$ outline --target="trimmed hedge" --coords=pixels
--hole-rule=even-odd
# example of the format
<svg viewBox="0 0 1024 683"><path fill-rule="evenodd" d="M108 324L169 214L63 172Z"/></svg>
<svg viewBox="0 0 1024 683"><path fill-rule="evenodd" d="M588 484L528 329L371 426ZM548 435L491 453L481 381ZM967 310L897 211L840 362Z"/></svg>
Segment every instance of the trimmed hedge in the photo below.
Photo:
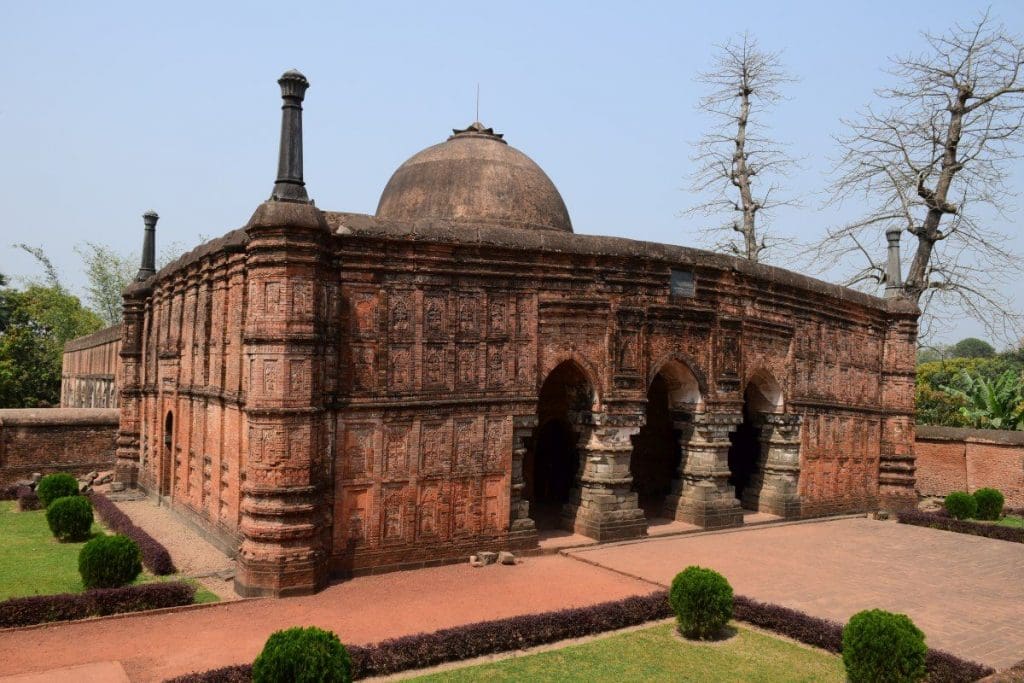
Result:
<svg viewBox="0 0 1024 683"><path fill-rule="evenodd" d="M940 513L933 513L917 511L897 512L897 520L901 523L974 535L989 538L1020 543L1024 543L1024 529L985 523L981 523L955 519Z"/></svg>
<svg viewBox="0 0 1024 683"><path fill-rule="evenodd" d="M982 520L994 521L1000 519L1003 509L1005 499L1002 493L997 489L985 487L977 490L972 494L977 504L977 519Z"/></svg>
<svg viewBox="0 0 1024 683"><path fill-rule="evenodd" d="M509 618L383 641L368 647L346 646L352 660L353 679L382 676L495 653L531 647L637 625L673 616L666 590L644 596L637 596L591 606ZM840 653L842 645L842 625L780 606L763 603L741 596L734 596L733 618L835 653ZM995 672L991 668L961 659L946 652L929 650L926 666L929 674L929 683L959 683L978 680ZM188 674L171 679L165 683L247 683L251 681L252 664L239 664L201 672Z"/></svg>
<svg viewBox="0 0 1024 683"><path fill-rule="evenodd" d="M168 575L176 573L177 571L169 552L164 546L145 531L133 523L130 518L107 497L102 494L93 492L90 496L97 514L105 526L115 533L124 535L134 541L139 547L144 566L156 575Z"/></svg>
<svg viewBox="0 0 1024 683"><path fill-rule="evenodd" d="M54 536L60 541L82 541L89 537L94 518L92 505L88 499L78 495L62 497L52 501L47 507L45 515L49 527Z"/></svg>
<svg viewBox="0 0 1024 683"><path fill-rule="evenodd" d="M36 487L36 492L44 507L48 507L51 503L60 498L79 495L79 485L77 479L72 475L65 473L48 474L41 478Z"/></svg>
<svg viewBox="0 0 1024 683"><path fill-rule="evenodd" d="M99 536L85 544L79 553L78 562L79 573L86 588L114 588L124 586L133 582L142 570L140 551L136 543L123 535Z"/></svg>
<svg viewBox="0 0 1024 683"><path fill-rule="evenodd" d="M314 627L293 627L272 633L267 640L263 649L252 665L252 678L255 683L280 683L286 681L290 683L347 683L352 680L351 671L351 661L347 651L334 632Z"/></svg>
<svg viewBox="0 0 1024 683"><path fill-rule="evenodd" d="M944 507L946 512L951 516L959 520L974 518L977 513L977 502L974 497L968 493L961 491L955 491L948 494L944 500Z"/></svg>
<svg viewBox="0 0 1024 683"><path fill-rule="evenodd" d="M907 615L888 612L880 609L870 609L854 614L843 629L843 661L850 683L918 683L925 679L927 650L924 634Z"/></svg>
<svg viewBox="0 0 1024 683"><path fill-rule="evenodd" d="M670 588L669 601L676 615L679 631L686 638L707 639L719 636L733 615L733 590L726 578L716 571L698 566L689 566L674 577Z"/></svg>
<svg viewBox="0 0 1024 683"><path fill-rule="evenodd" d="M121 588L89 590L78 594L60 594L14 598L0 602L0 628L20 627L49 622L71 620L122 613L188 605L194 602L195 587L185 582L167 582L128 586Z"/></svg>
<svg viewBox="0 0 1024 683"><path fill-rule="evenodd" d="M34 511L43 509L42 503L34 491L30 488L26 486L18 487L17 498L17 503L19 511Z"/></svg>

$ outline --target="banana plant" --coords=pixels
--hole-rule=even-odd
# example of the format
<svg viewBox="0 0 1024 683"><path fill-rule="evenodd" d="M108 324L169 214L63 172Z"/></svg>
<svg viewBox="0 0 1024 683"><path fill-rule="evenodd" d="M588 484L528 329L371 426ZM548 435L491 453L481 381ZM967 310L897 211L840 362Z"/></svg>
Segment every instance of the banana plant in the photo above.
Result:
<svg viewBox="0 0 1024 683"><path fill-rule="evenodd" d="M960 413L976 427L993 429L1024 430L1024 378L1019 371L1009 370L992 380L979 376L973 376L964 368L958 378L960 387L942 385L941 389L965 401L967 405L960 408Z"/></svg>

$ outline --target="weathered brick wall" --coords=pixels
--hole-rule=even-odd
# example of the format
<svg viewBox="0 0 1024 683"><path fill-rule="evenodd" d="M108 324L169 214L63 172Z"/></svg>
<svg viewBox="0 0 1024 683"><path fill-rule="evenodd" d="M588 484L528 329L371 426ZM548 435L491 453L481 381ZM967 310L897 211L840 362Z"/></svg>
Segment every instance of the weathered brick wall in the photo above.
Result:
<svg viewBox="0 0 1024 683"><path fill-rule="evenodd" d="M625 451L627 475L630 438L644 425L648 387L670 362L688 367L700 385L702 412L742 420L745 389L757 377L769 377L781 387L780 411L800 417L799 515L875 509L882 497L880 471L888 472L890 490L913 483L912 383L915 311L800 276L700 251L607 238L486 227L457 234L440 225L396 226L364 216L327 213L325 227L277 228L270 222L209 242L126 295L119 457L144 486L228 541L244 539L257 558L289 555L310 563L327 551L333 570L347 572L436 562L483 548L511 547L537 536L525 533L521 467L537 417L539 393L549 373L568 360L581 370L592 395L579 427L597 456ZM673 269L693 275L695 293L672 293ZM246 559L248 577L258 577L262 560Z"/></svg>
<svg viewBox="0 0 1024 683"><path fill-rule="evenodd" d="M119 371L122 331L120 325L115 325L92 334L69 341L65 345L62 364L61 408L116 408L119 404L119 390L115 381Z"/></svg>
<svg viewBox="0 0 1024 683"><path fill-rule="evenodd" d="M0 409L0 487L28 477L32 473L69 472L78 475L94 470L108 470L113 468L115 442L118 426L118 411L114 409L90 409L55 408L51 409Z"/></svg>
<svg viewBox="0 0 1024 683"><path fill-rule="evenodd" d="M956 490L972 492L985 486L1002 490L1008 506L1024 507L1024 433L1017 431L981 430L918 426L916 444L918 491L919 495L942 496Z"/></svg>

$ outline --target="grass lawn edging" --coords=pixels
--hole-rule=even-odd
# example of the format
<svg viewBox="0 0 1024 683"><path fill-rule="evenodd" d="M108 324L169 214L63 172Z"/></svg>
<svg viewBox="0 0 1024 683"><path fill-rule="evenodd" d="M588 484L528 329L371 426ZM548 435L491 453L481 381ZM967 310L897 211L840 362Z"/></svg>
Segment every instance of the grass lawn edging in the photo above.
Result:
<svg viewBox="0 0 1024 683"><path fill-rule="evenodd" d="M107 497L101 493L93 492L90 496L95 510L100 519L105 526L115 533L124 535L136 542L140 549L144 566L156 575L168 575L176 573L177 571L169 552L163 545L144 530L134 524L129 517Z"/></svg>
<svg viewBox="0 0 1024 683"><path fill-rule="evenodd" d="M575 608L476 623L434 632L386 640L371 646L345 646L351 658L353 679L381 676L504 652L518 650L620 629L672 617L667 591L659 591L645 596L636 596L583 608ZM842 625L787 608L737 596L734 600L734 618L807 644L836 653L841 651ZM964 660L945 652L929 649L927 659L928 682L949 683L978 680L995 672L989 667ZM248 683L251 679L252 664L240 664L176 677L165 683Z"/></svg>
<svg viewBox="0 0 1024 683"><path fill-rule="evenodd" d="M0 602L0 628L15 628L59 621L66 621L131 612L189 605L193 603L196 587L186 582L165 582L126 586L121 588L89 590L81 593L69 593L13 598Z"/></svg>
<svg viewBox="0 0 1024 683"><path fill-rule="evenodd" d="M983 523L956 519L943 513L916 511L898 512L896 516L899 523L950 531L1011 542L1024 543L1024 529L998 525L999 524Z"/></svg>

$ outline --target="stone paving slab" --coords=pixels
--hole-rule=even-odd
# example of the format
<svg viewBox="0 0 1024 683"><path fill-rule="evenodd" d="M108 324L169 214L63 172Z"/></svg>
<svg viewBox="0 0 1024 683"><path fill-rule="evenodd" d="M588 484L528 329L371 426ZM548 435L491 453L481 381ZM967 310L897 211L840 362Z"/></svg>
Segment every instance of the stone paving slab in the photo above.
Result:
<svg viewBox="0 0 1024 683"><path fill-rule="evenodd" d="M562 551L568 556L667 586L676 573L692 563L712 568L726 575L737 593L844 623L856 611L875 607L909 614L925 633L929 645L999 669L1009 667L1024 655L1024 545L890 522L856 518L797 524L768 526L730 532L684 536Z"/></svg>
<svg viewBox="0 0 1024 683"><path fill-rule="evenodd" d="M384 639L499 618L593 604L653 592L658 587L557 555L527 559L515 566L492 565L481 568L458 565L364 577L333 585L316 595L283 599L245 600L174 613L132 615L121 618L76 622L0 632L0 677L100 662L121 662L131 681L159 681L188 672L253 661L272 631L298 625L313 625L335 631L344 643L369 644Z"/></svg>

